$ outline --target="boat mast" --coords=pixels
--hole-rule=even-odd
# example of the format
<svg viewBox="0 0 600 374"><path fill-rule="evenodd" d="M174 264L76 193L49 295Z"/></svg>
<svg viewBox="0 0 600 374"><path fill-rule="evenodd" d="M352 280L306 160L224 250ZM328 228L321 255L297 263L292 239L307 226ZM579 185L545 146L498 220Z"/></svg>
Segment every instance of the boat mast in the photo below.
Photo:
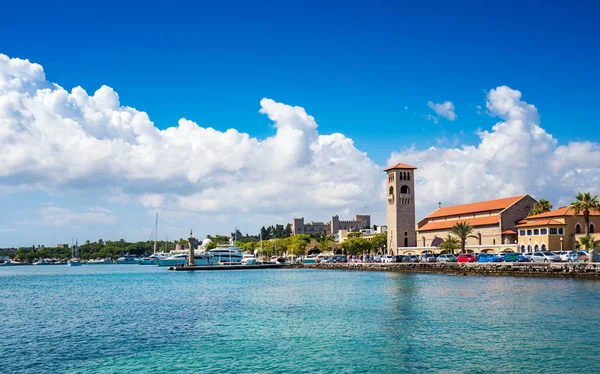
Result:
<svg viewBox="0 0 600 374"><path fill-rule="evenodd" d="M154 233L154 254L156 254L157 240L157 234L158 216L158 211L156 214L155 226Z"/></svg>

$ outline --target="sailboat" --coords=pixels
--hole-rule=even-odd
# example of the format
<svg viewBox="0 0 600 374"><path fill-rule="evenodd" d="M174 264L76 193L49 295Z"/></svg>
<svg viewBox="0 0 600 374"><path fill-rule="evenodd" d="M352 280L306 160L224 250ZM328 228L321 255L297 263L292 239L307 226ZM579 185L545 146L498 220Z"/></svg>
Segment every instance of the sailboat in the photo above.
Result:
<svg viewBox="0 0 600 374"><path fill-rule="evenodd" d="M155 225L152 232L151 236L154 240L153 254L149 256L141 258L138 262L141 265L157 265L159 260L168 257L163 254L156 253L157 247L157 239L158 217L158 211L156 214Z"/></svg>
<svg viewBox="0 0 600 374"><path fill-rule="evenodd" d="M82 264L80 257L79 259L78 246L78 241L76 240L74 247L72 244L72 257L67 263L68 266L81 266Z"/></svg>

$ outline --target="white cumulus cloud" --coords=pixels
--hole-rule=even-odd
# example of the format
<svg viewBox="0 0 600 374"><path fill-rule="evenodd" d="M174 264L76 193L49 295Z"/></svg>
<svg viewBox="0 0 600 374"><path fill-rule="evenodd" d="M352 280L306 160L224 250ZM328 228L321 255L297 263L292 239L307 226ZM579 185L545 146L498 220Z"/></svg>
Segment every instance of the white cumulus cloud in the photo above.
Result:
<svg viewBox="0 0 600 374"><path fill-rule="evenodd" d="M557 140L540 126L540 117L536 107L522 100L520 92L504 85L488 91L486 107L490 114L501 119L491 130L479 131L480 143L475 145L465 145L454 148L433 147L426 149L409 148L392 153L388 164L403 162L417 166L417 187L418 216L422 217L435 209L439 200L446 205L451 205L527 193L539 198L550 198L555 204L569 204L577 192L586 191L599 192L600 180L600 144L591 142L572 142L559 146Z"/></svg>
<svg viewBox="0 0 600 374"><path fill-rule="evenodd" d="M434 103L429 100L428 105L438 116L443 117L453 122L457 117L453 103L449 101L442 103Z"/></svg>
<svg viewBox="0 0 600 374"><path fill-rule="evenodd" d="M100 188L111 193L106 198L114 200L133 201L152 208L168 205L173 210L237 215L243 213L280 213L285 217L295 214L319 214L319 219L346 209L350 212L380 203L380 188L384 173L365 154L356 149L352 140L339 133L319 135L317 122L301 107L286 105L267 98L261 99L259 112L267 116L273 123L275 134L264 139L259 139L231 128L225 131L201 126L188 119L180 119L177 125L162 130L156 127L145 112L123 105L114 89L104 85L90 95L81 86L67 90L47 80L41 65L0 54L0 144L3 150L0 154L0 190L30 189L57 190ZM43 211L46 222L67 222L80 215L50 207ZM85 214L100 216L107 213L96 211Z"/></svg>

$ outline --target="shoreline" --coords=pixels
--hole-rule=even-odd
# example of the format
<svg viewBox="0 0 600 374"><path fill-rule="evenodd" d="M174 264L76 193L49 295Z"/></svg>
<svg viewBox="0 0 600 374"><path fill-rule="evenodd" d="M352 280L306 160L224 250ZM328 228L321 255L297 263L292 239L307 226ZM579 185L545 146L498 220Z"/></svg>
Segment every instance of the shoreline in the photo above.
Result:
<svg viewBox="0 0 600 374"><path fill-rule="evenodd" d="M324 263L322 264L300 264L289 266L295 268L330 270L375 271L410 273L431 273L440 274L484 276L509 276L532 277L543 277L600 280L600 262L589 265L582 263L571 264L565 263Z"/></svg>

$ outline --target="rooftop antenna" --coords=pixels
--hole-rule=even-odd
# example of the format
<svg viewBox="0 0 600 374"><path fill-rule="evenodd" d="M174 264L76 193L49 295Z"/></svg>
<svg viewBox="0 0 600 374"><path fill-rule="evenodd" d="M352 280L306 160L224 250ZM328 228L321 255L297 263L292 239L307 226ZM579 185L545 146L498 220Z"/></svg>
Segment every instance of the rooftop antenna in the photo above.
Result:
<svg viewBox="0 0 600 374"><path fill-rule="evenodd" d="M441 202L438 202L438 208L441 208L442 204Z"/></svg>

